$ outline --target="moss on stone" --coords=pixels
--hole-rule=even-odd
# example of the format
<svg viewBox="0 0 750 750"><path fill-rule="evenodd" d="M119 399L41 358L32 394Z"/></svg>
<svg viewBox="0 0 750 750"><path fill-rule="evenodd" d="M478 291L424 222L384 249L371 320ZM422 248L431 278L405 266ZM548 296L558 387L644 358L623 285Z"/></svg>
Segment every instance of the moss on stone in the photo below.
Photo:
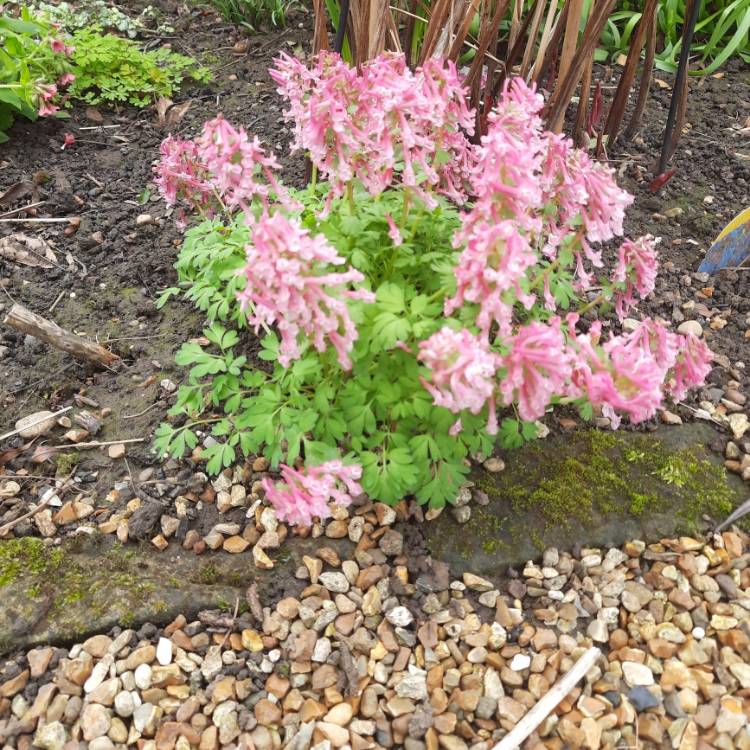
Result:
<svg viewBox="0 0 750 750"><path fill-rule="evenodd" d="M38 538L26 537L0 542L0 588L13 584L24 584L30 598L46 597L50 602L50 616L54 616L56 612L78 602L86 601L90 603L92 614L97 615L111 607L111 603L105 595L107 591L119 590L127 593L128 603L135 606L155 590L152 582L142 580L138 573L129 569L126 560L127 552L117 545L101 551L100 567L95 576L74 558L75 545L71 543L70 548L50 547Z"/></svg>
<svg viewBox="0 0 750 750"><path fill-rule="evenodd" d="M478 545L485 553L501 552L501 538L513 539L520 535L533 540L536 547L542 549L555 537L593 528L605 518L646 518L653 514L674 514L678 531L689 533L696 532L703 514L719 517L728 515L739 496L728 484L724 468L710 460L700 445L673 449L650 434L616 433L593 430L583 430L567 437L564 445L556 452L543 442L531 445L512 454L507 471L497 476L478 471L474 477L476 485L490 497L490 507L475 508L461 540L453 540L460 554L469 559Z"/></svg>

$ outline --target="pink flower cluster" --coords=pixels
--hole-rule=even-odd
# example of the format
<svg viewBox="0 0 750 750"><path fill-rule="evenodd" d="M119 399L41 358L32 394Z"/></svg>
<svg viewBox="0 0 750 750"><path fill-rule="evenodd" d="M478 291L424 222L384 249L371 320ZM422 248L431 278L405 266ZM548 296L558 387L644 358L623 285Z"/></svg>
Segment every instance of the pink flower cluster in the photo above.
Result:
<svg viewBox="0 0 750 750"><path fill-rule="evenodd" d="M350 316L346 300L374 301L374 294L363 289L350 290L347 285L364 281L364 276L352 267L341 273L322 272L326 266L342 266L345 262L322 235L313 236L295 219L289 219L279 212L262 217L252 228L252 239L247 248L247 265L242 273L247 280L246 287L238 296L243 308L249 308L248 321L256 327L276 325L281 335L279 362L285 367L300 356L299 337L303 333L321 353L331 344L336 350L341 367L346 370L351 369L350 353L358 336L356 327Z"/></svg>
<svg viewBox="0 0 750 750"><path fill-rule="evenodd" d="M61 90L68 86L75 81L75 75L70 72L64 72L58 78L56 83L52 84L45 83L40 81L35 84L35 92L38 103L38 116L43 117L55 116L60 110L60 102ZM60 39L52 35L48 40L51 51L66 58L71 56L76 49L72 46L67 45ZM70 65L66 60L65 65Z"/></svg>
<svg viewBox="0 0 750 750"><path fill-rule="evenodd" d="M641 298L645 298L654 290L658 268L654 239L649 234L634 241L626 240L619 248L617 265L612 274L612 282L620 287L615 292L616 312L621 320L636 304L635 293Z"/></svg>
<svg viewBox="0 0 750 750"><path fill-rule="evenodd" d="M307 151L318 170L330 181L334 195L342 195L346 185L356 178L375 196L396 182L411 188L430 206L435 202L429 191L435 189L459 202L465 199L465 183L471 172L472 150L466 135L473 132L473 117L466 105L464 88L454 65L431 60L415 71L408 69L402 55L384 54L366 63L358 70L351 68L335 53L321 52L310 70L294 58L282 54L271 74L290 106L285 116L294 123L294 147Z"/></svg>
<svg viewBox="0 0 750 750"><path fill-rule="evenodd" d="M611 168L592 161L585 152L574 148L570 140L544 130L539 116L544 99L520 79L510 79L489 119L488 131L476 152L471 184L476 199L471 210L462 215L462 226L455 238L455 248L463 250L456 269L457 290L445 303L446 316L468 303L478 305L477 324L485 335L495 326L500 337L510 336L516 302L529 310L538 299L528 270L538 269L541 261L555 262L561 243L572 238L580 292L590 285L593 278L584 265L584 258L594 267L602 267L601 254L593 249L589 242L600 242L621 235L625 208L632 202L632 197L618 187ZM621 253L624 265L616 280L626 282L632 272L638 276L634 284L626 284L621 304L631 301L633 288L643 297L653 289L650 272L656 273L656 259L647 239L625 244ZM555 310L549 275L543 278L542 290L547 309Z"/></svg>
<svg viewBox="0 0 750 750"><path fill-rule="evenodd" d="M495 427L495 400L505 405L517 404L519 416L528 422L540 418L556 397L585 398L593 405L601 408L615 428L621 423L619 413L626 413L634 423L653 418L667 394L679 402L690 388L702 385L711 368L712 354L704 342L692 335L676 334L647 318L634 331L600 342L601 324L596 322L586 334L576 333L578 315L570 314L565 328L558 317L546 323L535 321L520 327L505 342L505 354L497 355L490 350L483 336L475 336L465 329L457 333L445 327L420 344L420 359L430 370L430 381L423 382L437 404L457 413L465 409L475 414L487 406L490 414L490 427Z"/></svg>
<svg viewBox="0 0 750 750"><path fill-rule="evenodd" d="M653 417L667 394L677 402L684 397L689 389L701 385L710 371L713 356L705 343L692 334L684 335L674 333L647 318L633 332L611 337L604 345L599 345L601 326L597 321L586 335L577 335L572 346L572 371L570 395L584 395L593 405L602 407L603 414L609 418L613 428L620 424L619 411L628 414L632 422L639 422ZM575 325L575 316L570 316L570 326Z"/></svg>
<svg viewBox="0 0 750 750"><path fill-rule="evenodd" d="M58 87L54 84L41 84L37 86L37 94L39 98L38 116L42 117L55 115L61 108L55 102L58 97Z"/></svg>
<svg viewBox="0 0 750 750"><path fill-rule="evenodd" d="M418 359L430 369L431 383L422 378L422 383L432 396L435 403L456 413L466 409L476 415L489 403L489 417L488 432L493 435L497 430L494 403L494 395L497 388L496 373L501 361L498 355L490 351L486 339L475 335L465 329L456 331L446 326L419 345Z"/></svg>
<svg viewBox="0 0 750 750"><path fill-rule="evenodd" d="M280 466L283 484L275 484L269 479L263 479L263 486L267 499L275 509L279 520L295 525L311 526L315 518L322 520L332 515L328 502L332 500L340 506L348 506L356 496L362 494L362 489L358 482L362 473L361 465L345 465L340 461L330 461L319 465L307 467L303 470L297 470L284 464Z"/></svg>
<svg viewBox="0 0 750 750"><path fill-rule="evenodd" d="M161 143L161 160L155 168L157 186L168 205L184 200L192 209L210 214L219 205L247 211L253 199L257 198L267 207L273 194L286 205L292 207L285 190L277 180L274 172L280 168L273 154L266 153L256 136L251 139L243 128L235 128L220 115L205 124L201 135L193 140L181 140L170 136Z"/></svg>

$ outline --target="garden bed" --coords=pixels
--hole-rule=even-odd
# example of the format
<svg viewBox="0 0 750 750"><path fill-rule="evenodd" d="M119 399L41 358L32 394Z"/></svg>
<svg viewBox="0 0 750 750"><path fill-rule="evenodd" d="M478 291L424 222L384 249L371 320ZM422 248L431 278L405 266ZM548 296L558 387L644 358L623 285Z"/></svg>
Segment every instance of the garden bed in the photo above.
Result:
<svg viewBox="0 0 750 750"><path fill-rule="evenodd" d="M93 661L109 660L107 639L67 648L93 633L109 630L121 659L164 636L179 658L181 672L141 690L145 701L184 712L188 652L200 667L189 680L200 702L229 717L212 732L194 721L182 735L224 745L246 730L256 748L278 746L282 732L276 705L288 696L287 658L301 688L311 673L302 722L321 719L315 737L342 746L334 705L352 705L352 747L400 747L487 748L566 669L586 638L608 650L601 680L587 679L583 690L592 703L564 706L559 736L573 747L606 747L601 734L634 745L635 739L692 750L698 730L740 737L735 746L746 748L750 735L732 720L750 685L737 660L747 659L747 538L739 532L714 537L704 548L703 534L747 494L738 475L746 469L750 447L740 423L734 432L721 422L724 414L744 414L750 341L750 280L744 268L709 277L695 273L704 253L724 224L750 202L750 72L734 63L720 75L692 81L685 134L674 160L675 176L655 195L648 190L669 102L671 77L658 73L639 137L608 154L636 203L626 215L626 234L661 236L661 269L655 292L641 305L641 312L675 324L695 320L717 357L707 384L653 421L618 434L594 431L569 411L544 418L551 436L521 454L503 450L474 472L466 503L423 525L423 510L403 501L394 510L363 503L315 530L324 537L284 538L258 505L248 516L248 496L268 474L265 459L252 459L211 482L196 461L157 460L150 441L187 373L173 361L184 341L201 335L203 321L188 303L174 300L157 310L159 291L175 284L174 262L182 236L151 181L159 145L168 132L188 138L217 113L256 134L279 155L286 184L303 185L303 157L286 154L290 133L267 69L279 50L307 52L311 17L296 9L286 30L251 37L240 53L236 31L209 14L162 7L177 31L172 45L213 68L215 81L183 90L177 101L192 104L172 130L158 128L154 110L73 108L70 121L17 122L0 152L0 189L29 178L40 180L43 217L81 217L77 231L66 235L67 224L0 224L0 237L18 230L50 240L57 258L51 270L0 260L0 316L17 302L105 345L123 358L112 370L93 370L29 337L0 327L0 434L28 413L67 406L97 414L103 425L86 440L123 444L125 450L66 450L35 466L27 454L2 454L25 443L17 437L0 445L3 462L30 470L11 499L0 497L0 527L46 494L56 475L75 479L48 512L50 526L25 520L14 528L14 541L0 541L0 591L14 596L0 615L0 652L15 652L0 672L0 740L33 734L17 695L31 704L61 674L72 683L78 661L89 679ZM735 651L714 669L725 694L705 688L699 720L692 703L700 675L684 673L726 644ZM361 706L354 697L352 656L386 665ZM433 648L467 678L460 685L436 676ZM315 630L315 654L286 640L290 628ZM460 637L437 640L437 621L463 623ZM409 626L418 627L419 657L401 688L396 685L417 641ZM647 651L652 618L667 645ZM51 643L67 647L26 653L16 648ZM58 427L40 442L60 444L66 428ZM174 747L178 729L161 730L165 747ZM299 709L296 696L282 704L287 716ZM246 601L243 590L255 580L260 589ZM67 130L75 135L75 145L61 149ZM260 536L273 541L254 554ZM360 634L377 628L378 643ZM248 352L257 353L256 339L247 337ZM523 564L544 554L544 566ZM653 710L639 725L635 712Z"/></svg>

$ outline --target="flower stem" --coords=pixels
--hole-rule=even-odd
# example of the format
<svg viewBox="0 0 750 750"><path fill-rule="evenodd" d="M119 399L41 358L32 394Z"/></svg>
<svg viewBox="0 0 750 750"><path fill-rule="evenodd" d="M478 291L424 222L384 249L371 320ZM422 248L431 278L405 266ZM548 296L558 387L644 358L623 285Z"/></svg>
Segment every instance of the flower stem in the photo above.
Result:
<svg viewBox="0 0 750 750"><path fill-rule="evenodd" d="M401 223L402 228L404 228L406 224L410 208L411 193L409 188L404 188L404 196L402 216Z"/></svg>
<svg viewBox="0 0 750 750"><path fill-rule="evenodd" d="M584 314L594 307L607 300L607 296L602 293L596 297L577 311L580 316Z"/></svg>

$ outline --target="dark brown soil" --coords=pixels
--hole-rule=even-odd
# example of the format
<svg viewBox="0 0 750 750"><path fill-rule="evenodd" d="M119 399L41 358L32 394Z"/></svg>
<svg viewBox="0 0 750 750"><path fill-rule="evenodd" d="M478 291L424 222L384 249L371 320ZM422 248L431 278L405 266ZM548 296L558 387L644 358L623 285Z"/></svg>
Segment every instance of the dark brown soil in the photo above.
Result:
<svg viewBox="0 0 750 750"><path fill-rule="evenodd" d="M154 307L159 291L176 281L172 267L181 236L150 183L160 141L168 134L157 128L154 109L101 110L106 128L93 129L84 107L75 107L69 121L17 122L0 153L0 191L40 171L50 176L43 189L43 216L80 216L82 225L70 238L64 235L65 224L37 225L0 224L0 235L22 230L52 241L61 267L49 271L17 265L0 258L0 313L15 300L71 329L97 339L122 356L124 365L115 371L94 371L41 344L0 325L0 345L9 349L0 363L0 433L11 428L17 418L39 409L59 407L80 393L111 411L96 439L148 438L165 413L170 381L178 384L184 375L173 363L173 355L183 341L200 333L202 320L187 304L176 302L159 311ZM632 236L648 232L662 236L664 265L658 289L643 311L672 320L675 312L691 317L680 308L702 285L714 289L706 305L732 311L724 330L709 333L710 345L732 365L732 375L744 381L742 362L748 360L745 316L750 310L747 273L733 271L705 284L688 279L721 226L750 202L750 131L745 127L750 110L750 71L734 66L722 76L692 81L688 118L690 126L673 161L678 173L657 196L648 191L671 92L654 83L642 130L635 143L621 145L610 155L620 168L623 184L637 196L626 227ZM286 168L285 180L294 183L302 179L302 158L286 156L288 131L281 118L282 105L266 72L277 50L309 45L309 13L293 11L287 30L250 37L247 54L233 54L232 47L240 35L213 15L195 9L175 20L179 32L172 44L212 66L216 77L210 85L185 89L176 99L193 103L174 133L189 137L197 133L203 121L220 112L276 148ZM114 465L104 454L90 453L91 478L105 494L125 472L120 463ZM132 470L154 463L148 440L127 452ZM65 131L76 134L76 146L60 151ZM157 223L137 226L137 216L149 213ZM722 383L732 376L723 368L713 379ZM674 206L683 210L677 218L663 218ZM146 188L151 195L141 204Z"/></svg>
<svg viewBox="0 0 750 750"><path fill-rule="evenodd" d="M173 354L186 339L200 334L202 321L189 305L177 302L157 311L155 304L159 291L175 284L174 262L181 235L151 182L153 162L159 158L159 144L168 133L157 128L155 109L99 109L106 127L95 129L84 107L75 106L69 120L18 121L10 133L10 141L0 149L0 191L41 171L50 177L42 188L43 216L81 218L81 226L71 238L64 235L65 224L0 224L0 236L19 231L45 238L53 244L61 267L50 270L24 267L0 258L0 315L15 301L71 330L93 337L122 356L123 366L112 372L98 372L35 340L0 325L0 344L9 350L0 362L0 434L12 428L17 418L43 408L55 409L79 393L112 410L96 440L113 440L149 436L164 416L167 391L159 385L166 379L179 383L183 373L173 365ZM303 166L299 157L289 157L281 104L267 72L277 51L308 43L306 12L292 12L287 30L250 37L247 53L233 54L232 45L243 37L214 15L196 10L177 20L180 50L209 65L216 72L211 85L184 89L175 100L193 102L186 115L171 132L186 138L198 133L203 122L218 113L256 133L280 155L288 182L300 182ZM102 491L112 487L111 460L89 451ZM130 449L131 467L153 462L149 441ZM61 147L65 131L75 134L76 146L62 151ZM149 213L157 223L137 226L138 215ZM125 467L116 469L119 478Z"/></svg>

